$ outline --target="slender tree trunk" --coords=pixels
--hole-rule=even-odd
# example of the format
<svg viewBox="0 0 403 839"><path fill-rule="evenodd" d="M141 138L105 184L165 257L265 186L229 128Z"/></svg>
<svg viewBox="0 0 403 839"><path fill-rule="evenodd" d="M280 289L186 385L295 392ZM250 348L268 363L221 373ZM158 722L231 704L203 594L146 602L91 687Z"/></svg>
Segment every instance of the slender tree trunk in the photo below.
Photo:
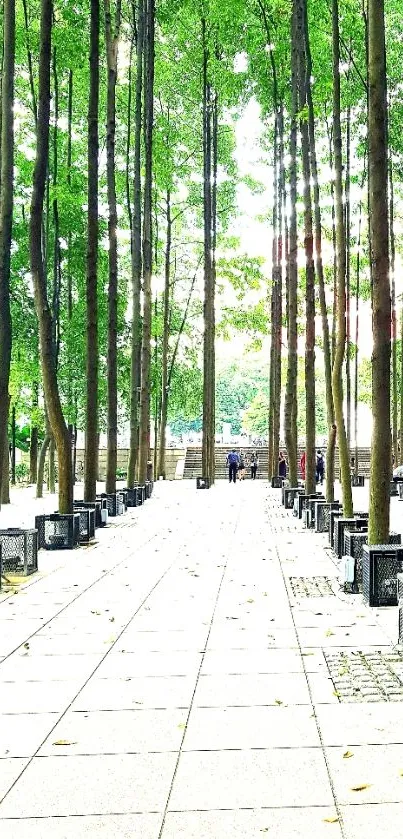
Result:
<svg viewBox="0 0 403 839"><path fill-rule="evenodd" d="M14 487L16 483L16 412L14 404L12 408L11 427L11 483Z"/></svg>
<svg viewBox="0 0 403 839"><path fill-rule="evenodd" d="M149 458L150 438L150 404L151 382L151 330L152 308L152 164L153 160L154 76L155 48L154 40L155 36L155 0L146 0L145 5L144 90L144 139L145 161L144 195L143 234L143 319L142 342L141 375L140 432L139 463L139 482L143 484L147 477L147 466Z"/></svg>
<svg viewBox="0 0 403 839"><path fill-rule="evenodd" d="M45 408L45 436L40 450L38 463L36 497L41 499L43 496L44 470L47 452L49 447L51 438L50 427L46 411Z"/></svg>
<svg viewBox="0 0 403 839"><path fill-rule="evenodd" d="M15 53L15 0L3 0L3 59L1 113L1 184L0 207L0 500L1 498L1 487L4 473L3 464L6 449L8 425L9 385L12 339L12 331L10 301L10 269L13 214L14 150L14 75Z"/></svg>
<svg viewBox="0 0 403 839"><path fill-rule="evenodd" d="M391 323L389 265L388 180L387 123L387 98L384 0L368 0L369 92L369 161L371 236L371 258L373 269L373 309L372 402L373 424L371 455L369 526L369 544L386 544L389 538L390 497L389 484L391 476L390 391Z"/></svg>
<svg viewBox="0 0 403 839"><path fill-rule="evenodd" d="M333 133L332 129L328 125L329 157L329 163L332 174L330 186L331 196L332 237L333 253L333 291L332 314L331 352L332 369L334 363L336 348L337 318L337 248L336 225L335 193L333 172L334 172L333 148L332 141Z"/></svg>
<svg viewBox="0 0 403 839"><path fill-rule="evenodd" d="M53 232L54 237L53 246L53 278L52 301L53 341L55 346L56 368L57 373L60 344L60 255L59 222L59 213L57 193L58 183L58 129L59 107L59 87L57 67L57 51L54 46L53 53L53 78L54 82L53 93L54 120L53 133L53 169L52 178L53 196L52 200Z"/></svg>
<svg viewBox="0 0 403 839"><path fill-rule="evenodd" d="M392 338L392 444L393 460L395 467L399 462L398 450L398 392L397 369L397 324L396 301L396 280L395 276L396 254L394 219L394 186L392 161L390 158L389 165L389 173L390 195L389 207L390 241L390 263L391 285Z"/></svg>
<svg viewBox="0 0 403 839"><path fill-rule="evenodd" d="M400 360L400 433L399 437L400 447L400 456L399 463L403 465L403 298L402 300L400 316Z"/></svg>
<svg viewBox="0 0 403 839"><path fill-rule="evenodd" d="M45 397L50 423L58 452L59 478L59 512L72 512L73 493L70 438L63 414L59 394L56 370L56 356L52 330L52 318L47 297L46 278L43 259L42 238L42 221L49 148L51 35L52 25L52 0L41 0L41 18L39 70L37 147L34 173L30 223L30 254L31 270L34 287L35 304L39 326L42 371Z"/></svg>
<svg viewBox="0 0 403 839"><path fill-rule="evenodd" d="M48 454L48 491L52 494L54 494L56 490L56 479L55 456L55 445L53 437L51 437L50 442Z"/></svg>
<svg viewBox="0 0 403 839"><path fill-rule="evenodd" d="M130 449L128 465L128 487L132 488L135 482L139 448L139 402L141 351L141 317L140 308L142 264L141 193L141 150L142 116L143 62L144 40L144 9L143 0L139 0L137 7L136 77L135 90L134 143L134 196L131 235L131 269L132 291L132 328L131 351L130 429Z"/></svg>
<svg viewBox="0 0 403 839"><path fill-rule="evenodd" d="M351 188L351 110L349 106L347 113L346 138L346 184L345 188L346 248L346 428L348 452L350 461L351 445L351 364L350 357L351 335L351 268L350 264L351 254L351 202L350 198Z"/></svg>
<svg viewBox="0 0 403 839"><path fill-rule="evenodd" d="M2 480L1 493L1 504L6 505L10 503L10 456L8 438L7 436L6 441L2 468L3 468Z"/></svg>
<svg viewBox="0 0 403 839"><path fill-rule="evenodd" d="M343 207L342 150L341 120L340 111L340 64L339 5L338 0L332 0L333 60L333 130L335 181L336 236L337 250L336 254L337 266L337 333L335 354L333 368L332 383L336 425L337 431L344 515L348 517L352 516L353 510L349 455L343 409L343 391L342 374L346 343L346 244L344 211Z"/></svg>
<svg viewBox="0 0 403 839"><path fill-rule="evenodd" d="M203 195L204 217L204 333L203 356L203 428L202 451L202 470L203 476L210 484L214 483L214 459L215 437L214 408L215 397L214 388L214 375L215 307L214 303L215 285L214 269L212 262L212 251L213 247L212 236L213 215L212 198L212 122L213 96L211 86L209 82L209 55L206 36L206 23L203 19L202 24L203 48Z"/></svg>
<svg viewBox="0 0 403 839"><path fill-rule="evenodd" d="M290 482L292 486L297 486L298 479L297 436L297 369L298 347L297 315L298 297L298 246L297 223L297 124L298 102L298 48L296 18L296 7L294 2L292 11L291 26L291 99L290 160L289 171L290 193L289 248L289 256L287 268L288 282L287 294L288 304L288 354L287 377L284 415L285 437L288 457Z"/></svg>
<svg viewBox="0 0 403 839"><path fill-rule="evenodd" d="M73 376L74 356L72 343L71 326L73 311L73 299L72 276L71 264L72 244L72 232L69 224L67 236L67 268L66 272L67 288L67 318L69 326L67 344L68 383L67 390L67 411L69 426L69 432L72 440L72 425L74 417L73 406ZM70 68L68 78L67 148L67 186L69 197L71 197L72 146L73 101L73 72ZM73 464L73 482L75 482L75 469Z"/></svg>
<svg viewBox="0 0 403 839"><path fill-rule="evenodd" d="M269 377L270 387L268 429L268 480L278 474L278 455L276 461L274 455L274 419L276 396L275 382L277 323L277 288L278 272L277 268L278 248L278 121L277 104L276 106L274 125L273 158L273 199L272 222L272 272L271 295L271 332Z"/></svg>
<svg viewBox="0 0 403 839"><path fill-rule="evenodd" d="M354 385L354 427L355 449L354 466L356 475L358 475L359 469L358 434L358 409L359 359L359 314L360 292L361 251L362 231L362 200L361 198L359 209L359 221L357 249L356 268L356 296L355 300L356 312L355 339L355 362ZM364 188L365 178L365 171L363 177L362 189Z"/></svg>
<svg viewBox="0 0 403 839"><path fill-rule="evenodd" d="M162 475L165 479L166 432L168 401L168 365L169 331L170 292L171 255L172 241L172 225L171 202L170 190L168 188L166 199L166 214L167 224L165 258L165 282L163 302L163 329L162 352L162 373L161 414L160 435L158 469L158 476Z"/></svg>
<svg viewBox="0 0 403 839"><path fill-rule="evenodd" d="M313 73L309 34L307 8L306 0L304 0L304 28L307 69L306 76L307 98L309 117L310 156L314 201L316 271L322 324L325 377L328 438L326 456L326 500L331 503L334 499L335 455L335 440L334 409L332 387L332 369L329 325L327 311L324 273L322 251L322 225L319 181L316 148L315 127L315 117L311 83Z"/></svg>
<svg viewBox="0 0 403 839"><path fill-rule="evenodd" d="M305 487L308 494L314 493L316 488L316 430L315 401L315 278L311 184L309 125L304 117L300 122L303 182L304 220L304 241L306 265L305 310L306 329L305 336L305 380L306 402L306 472ZM299 50L299 112L306 108L307 100L306 87L307 75L304 32L304 23L305 13L303 0L299 0L297 16L297 31Z"/></svg>
<svg viewBox="0 0 403 839"><path fill-rule="evenodd" d="M121 9L121 0L117 2L113 32L111 16L110 0L104 0L105 8L105 35L108 79L107 86L107 115L106 138L107 164L108 220L109 259L108 312L107 392L107 447L106 492L112 492L116 490L117 449L117 366L118 270L117 235L117 206L115 172L116 99L117 65Z"/></svg>
<svg viewBox="0 0 403 839"><path fill-rule="evenodd" d="M278 195L277 199L278 215L277 256L276 297L277 301L276 312L276 346L274 376L275 398L273 420L273 460L277 473L278 469L280 442L280 420L282 389L282 332L283 310L283 196L285 188L284 145L284 115L283 104L280 102L278 117L279 150L278 159Z"/></svg>
<svg viewBox="0 0 403 839"><path fill-rule="evenodd" d="M32 415L34 418L34 424L31 425L30 444L30 483L32 484L36 483L37 478L38 458L38 429L36 424L37 420L37 415L39 400L38 387L38 383L34 381L32 388Z"/></svg>
<svg viewBox="0 0 403 839"><path fill-rule="evenodd" d="M98 448L99 444L98 429L98 310L97 287L98 233L98 158L99 148L98 125L99 93L99 50L100 16L99 0L91 0L90 47L90 85L88 109L88 192L86 290L87 329L86 334L86 428L84 474L84 500L95 501L98 470Z"/></svg>

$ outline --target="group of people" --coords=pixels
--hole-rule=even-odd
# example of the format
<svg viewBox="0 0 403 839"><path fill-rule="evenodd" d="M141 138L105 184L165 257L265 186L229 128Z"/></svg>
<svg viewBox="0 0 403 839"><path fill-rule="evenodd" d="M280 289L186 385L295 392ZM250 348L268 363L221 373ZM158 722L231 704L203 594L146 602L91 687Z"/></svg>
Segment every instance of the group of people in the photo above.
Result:
<svg viewBox="0 0 403 839"><path fill-rule="evenodd" d="M316 483L319 483L323 485L325 470L325 463L323 453L319 450L316 457ZM306 474L306 454L304 450L301 457L300 464L302 479L305 480Z"/></svg>
<svg viewBox="0 0 403 839"><path fill-rule="evenodd" d="M236 483L237 479L243 481L245 477L246 468L250 468L251 472L251 479L255 481L259 462L259 461L256 451L249 456L244 456L242 450L238 453L234 448L227 456L226 466L228 467L229 473L229 483L233 482Z"/></svg>

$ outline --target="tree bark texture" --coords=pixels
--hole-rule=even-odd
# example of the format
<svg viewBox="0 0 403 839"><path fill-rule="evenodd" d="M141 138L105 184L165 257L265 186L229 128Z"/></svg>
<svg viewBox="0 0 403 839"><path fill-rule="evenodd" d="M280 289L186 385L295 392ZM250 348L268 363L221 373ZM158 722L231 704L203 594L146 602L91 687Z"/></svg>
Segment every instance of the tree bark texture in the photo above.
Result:
<svg viewBox="0 0 403 839"><path fill-rule="evenodd" d="M310 148L309 124L304 115L300 120L303 184L304 220L304 242L306 266L305 305L305 378L306 406L306 468L305 489L308 494L314 493L316 488L316 445L315 392L315 277L311 183ZM307 72L305 50L304 25L305 13L303 0L298 1L297 33L299 50L299 111L301 112L306 108L307 100L306 88L307 80Z"/></svg>
<svg viewBox="0 0 403 839"><path fill-rule="evenodd" d="M112 24L110 0L104 0L105 10L105 38L107 58L107 113L106 136L108 213L108 239L109 243L108 266L108 341L107 364L107 446L106 491L112 494L116 489L117 449L117 366L118 270L117 235L117 206L115 172L116 99L117 65L121 10L121 0L117 0L114 25Z"/></svg>
<svg viewBox="0 0 403 839"><path fill-rule="evenodd" d="M336 245L337 277L337 333L332 378L332 384L340 463L340 476L342 489L343 509L345 517L351 517L353 513L353 507L349 456L345 423L343 409L343 391L342 374L346 345L346 247L345 224L343 201L343 174L340 99L340 44L339 21L339 5L338 0L332 0L333 66L333 135L335 178Z"/></svg>
<svg viewBox="0 0 403 839"><path fill-rule="evenodd" d="M166 217L167 223L165 257L165 281L163 301L163 333L162 344L161 409L160 436L159 444L157 477L161 476L165 477L166 432L168 403L168 362L170 314L170 287L171 265L172 230L171 196L168 188L166 199Z"/></svg>
<svg viewBox="0 0 403 839"><path fill-rule="evenodd" d="M315 263L322 325L327 417L328 431L328 442L326 452L326 500L330 502L334 501L335 457L334 409L332 387L332 367L329 325L327 311L325 284L322 251L322 225L319 182L316 147L315 124L315 116L311 80L313 72L306 0L304 0L304 35L306 55L306 86L309 121L310 159L313 186L315 231Z"/></svg>
<svg viewBox="0 0 403 839"><path fill-rule="evenodd" d="M43 260L42 237L42 223L49 150L50 81L52 13L52 0L41 0L40 48L38 98L38 125L36 158L34 172L30 224L30 260L34 289L35 305L39 326L41 363L45 398L50 423L58 452L59 476L59 512L72 512L73 492L70 439L62 410L57 382L55 349L52 332L52 318L47 296L46 277Z"/></svg>
<svg viewBox="0 0 403 839"><path fill-rule="evenodd" d="M134 141L134 180L133 189L134 193L131 234L131 271L132 293L132 325L131 348L131 378L130 401L130 448L128 466L128 487L132 488L135 482L139 449L139 401L141 358L141 316L140 305L141 295L142 249L141 208L142 203L141 174L142 101L143 79L144 21L144 7L143 0L139 0L137 7L136 77L135 88Z"/></svg>
<svg viewBox="0 0 403 839"><path fill-rule="evenodd" d="M1 114L1 183L0 206L0 499L3 476L3 460L5 456L7 437L9 396L8 392L10 371L12 339L12 330L10 300L10 267L13 214L14 147L14 76L15 54L15 0L4 0L3 9L3 60Z"/></svg>
<svg viewBox="0 0 403 839"><path fill-rule="evenodd" d="M86 341L86 427L84 473L84 501L95 501L98 463L98 300L97 296L98 230L99 226L98 215L98 161L99 147L98 124L99 96L99 57L100 13L99 0L91 0L90 45L90 84L88 110L88 194L86 280L86 304L87 318Z"/></svg>
<svg viewBox="0 0 403 839"><path fill-rule="evenodd" d="M146 0L145 5L144 74L144 145L145 163L143 229L143 317L142 340L140 416L139 473L139 482L143 484L147 477L147 466L149 458L150 444L150 406L151 384L151 331L152 309L152 265L153 261L152 244L152 172L153 150L154 91L155 31L155 0Z"/></svg>
<svg viewBox="0 0 403 839"><path fill-rule="evenodd" d="M290 159L289 172L290 194L289 245L289 250L287 270L288 281L287 292L288 314L288 355L284 418L284 428L289 467L289 475L291 486L297 486L298 478L297 445L297 369L298 347L297 315L298 299L298 245L297 222L297 124L298 102L298 49L296 19L296 5L294 1L291 19L291 74Z"/></svg>
<svg viewBox="0 0 403 839"><path fill-rule="evenodd" d="M369 212L371 219L371 255L373 286L373 316L372 397L373 424L371 458L369 525L369 544L386 544L389 536L391 460L390 411L391 314L389 264L388 179L386 62L385 43L384 0L368 0L368 44L369 112L368 116L370 201Z"/></svg>
<svg viewBox="0 0 403 839"><path fill-rule="evenodd" d="M396 279L395 275L396 261L396 250L394 216L394 184L393 175L392 162L390 159L389 164L389 185L390 189L389 198L389 204L390 210L389 214L390 236L390 270L391 282L392 346L392 443L393 462L396 467L399 461L398 442L398 389L397 366L397 323L396 300Z"/></svg>

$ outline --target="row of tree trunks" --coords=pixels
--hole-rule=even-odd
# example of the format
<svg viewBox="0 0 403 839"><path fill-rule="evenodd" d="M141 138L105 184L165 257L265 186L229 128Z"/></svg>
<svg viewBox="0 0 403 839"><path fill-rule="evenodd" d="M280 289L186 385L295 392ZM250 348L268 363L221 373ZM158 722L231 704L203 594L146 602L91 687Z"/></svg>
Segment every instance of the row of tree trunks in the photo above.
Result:
<svg viewBox="0 0 403 839"><path fill-rule="evenodd" d="M151 330L152 308L152 263L153 259L152 246L152 171L153 149L154 85L155 39L155 0L146 0L145 4L144 77L144 153L145 157L144 176L143 246L143 319L142 342L141 377L139 470L138 471L140 484L147 480L147 467L149 458L150 440L150 402L151 380Z"/></svg>

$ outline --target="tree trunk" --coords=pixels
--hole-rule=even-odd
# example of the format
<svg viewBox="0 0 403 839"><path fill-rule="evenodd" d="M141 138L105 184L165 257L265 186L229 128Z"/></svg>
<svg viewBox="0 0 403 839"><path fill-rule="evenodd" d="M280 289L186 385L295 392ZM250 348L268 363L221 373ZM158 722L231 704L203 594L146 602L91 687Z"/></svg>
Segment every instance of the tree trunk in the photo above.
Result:
<svg viewBox="0 0 403 839"><path fill-rule="evenodd" d="M32 416L33 414L35 424L31 425L30 444L30 483L35 484L37 479L38 457L38 429L36 425L37 420L38 402L38 383L34 381L32 388Z"/></svg>
<svg viewBox="0 0 403 839"><path fill-rule="evenodd" d="M202 474L211 487L215 478L214 461L215 439L214 405L215 401L214 375L215 363L214 355L215 333L215 280L212 260L213 242L212 172L213 162L212 125L213 96L209 78L209 55L206 34L206 23L203 19L202 24L203 52L203 199L204 221L204 331L203 354L203 427L202 450Z"/></svg>
<svg viewBox="0 0 403 839"><path fill-rule="evenodd" d="M6 505L10 503L10 466L9 447L8 438L6 438L5 446L2 469L3 469L1 491L1 495L0 499L2 504Z"/></svg>
<svg viewBox="0 0 403 839"><path fill-rule="evenodd" d="M362 229L362 200L361 198L359 209L359 221L356 266L356 296L355 300L356 312L355 339L355 361L354 384L354 430L355 446L354 469L356 476L359 472L358 431L358 393L359 375L358 371L359 351L359 312L360 290L361 253ZM362 190L364 189L365 177L365 172L364 170Z"/></svg>
<svg viewBox="0 0 403 839"><path fill-rule="evenodd" d="M98 312L97 285L98 235L98 158L99 148L98 125L99 93L99 51L100 17L99 0L91 0L90 63L90 85L88 109L88 193L86 286L86 304L87 318L86 341L86 428L84 470L84 500L89 501L95 500L98 469Z"/></svg>
<svg viewBox="0 0 403 839"><path fill-rule="evenodd" d="M168 365L169 331L170 293L171 246L172 248L172 229L171 198L170 191L168 188L166 199L166 213L167 225L166 238L165 261L165 282L163 304L163 329L162 352L162 371L161 414L158 468L156 473L156 477L163 476L165 480L166 431L168 402Z"/></svg>
<svg viewBox="0 0 403 839"><path fill-rule="evenodd" d="M117 206L115 172L116 97L117 65L121 9L120 0L117 1L113 33L110 6L110 0L105 0L105 37L107 57L107 114L106 137L108 214L109 266L108 301L108 341L107 364L107 446L106 491L110 493L116 491L117 447L117 357L118 277L117 229Z"/></svg>
<svg viewBox="0 0 403 839"><path fill-rule="evenodd" d="M14 75L15 53L15 0L4 0L3 7L3 61L1 111L1 185L0 208L0 498L4 472L3 463L5 456L8 426L9 385L12 339L12 331L10 301L10 267L13 213L14 151Z"/></svg>
<svg viewBox="0 0 403 839"><path fill-rule="evenodd" d="M44 269L42 242L42 221L49 148L50 83L51 38L52 20L52 0L41 0L40 50L38 100L38 125L36 159L34 172L30 224L30 254L31 270L34 287L35 304L39 326L42 371L45 397L50 423L58 451L59 477L59 512L72 512L73 493L70 440L60 401L56 371L56 361L52 330L52 319L47 296L46 277Z"/></svg>
<svg viewBox="0 0 403 839"><path fill-rule="evenodd" d="M278 250L278 123L277 104L275 103L273 152L273 198L272 221L272 272L271 295L271 331L269 377L269 405L268 428L268 476L269 480L278 474L278 455L276 461L274 455L274 419L276 395L275 386L276 348L277 314L277 284L278 272L277 268Z"/></svg>
<svg viewBox="0 0 403 839"><path fill-rule="evenodd" d="M56 490L56 479L55 456L55 445L53 437L51 437L50 442L48 454L48 491L52 494L54 494Z"/></svg>
<svg viewBox="0 0 403 839"><path fill-rule="evenodd" d="M277 213L278 217L276 267L276 327L274 378L275 397L273 419L273 461L277 475L278 469L280 442L280 420L282 389L282 331L283 309L283 196L285 188L284 145L284 115L282 102L280 102L278 116L278 133L279 137L278 170Z"/></svg>
<svg viewBox="0 0 403 839"><path fill-rule="evenodd" d="M389 165L390 199L389 204L390 210L389 214L390 232L390 257L391 291L392 333L392 442L393 462L396 467L399 461L398 446L398 392L397 369L397 324L396 301L396 281L395 276L396 252L394 222L394 186L392 162L390 158Z"/></svg>
<svg viewBox="0 0 403 839"><path fill-rule="evenodd" d="M305 380L306 402L306 470L305 489L307 494L313 494L316 489L316 437L315 396L315 279L311 185L309 125L304 117L300 122L303 182L304 220L304 241L306 265L305 307L306 319L305 348ZM307 72L305 52L304 25L305 12L303 0L299 0L298 6L297 31L299 50L299 112L306 108L307 100L306 88L307 78Z"/></svg>
<svg viewBox="0 0 403 839"><path fill-rule="evenodd" d="M370 500L369 515L369 544L386 544L389 539L391 456L390 411L391 306L390 297L389 262L388 187L387 118L386 71L384 0L368 0L369 60L368 64L369 76L369 161L371 236L371 255L373 283L373 309L372 402L373 424L371 456Z"/></svg>
<svg viewBox="0 0 403 839"><path fill-rule="evenodd" d="M344 516L352 517L353 510L350 469L348 446L343 410L343 391L342 374L346 342L346 244L344 210L343 208L342 149L341 120L340 111L340 83L339 8L338 0L332 0L333 63L333 129L335 184L337 286L337 334L332 379L334 406L339 450L340 470Z"/></svg>
<svg viewBox="0 0 403 839"><path fill-rule="evenodd" d="M350 462L351 444L351 365L350 356L351 334L351 268L350 264L351 244L351 201L350 199L351 189L351 109L350 106L347 111L346 140L346 175L345 198L345 208L346 252L346 425L347 443Z"/></svg>
<svg viewBox="0 0 403 839"><path fill-rule="evenodd" d="M141 374L140 427L139 468L139 482L143 484L147 477L147 466L149 458L150 438L150 404L151 382L151 331L152 309L152 184L154 93L155 31L155 0L146 0L145 5L144 75L144 139L145 161L144 195L143 234L143 318L142 341Z"/></svg>
<svg viewBox="0 0 403 839"><path fill-rule="evenodd" d="M37 480L36 497L41 499L43 496L44 470L47 452L49 447L51 438L49 422L46 414L45 416L45 421L46 427L44 440L41 447L39 455L37 476Z"/></svg>
<svg viewBox="0 0 403 839"><path fill-rule="evenodd" d="M306 75L307 97L309 120L310 154L314 201L316 272L318 286L323 338L323 347L325 374L326 400L328 432L328 440L326 454L326 500L331 503L334 499L335 457L335 441L334 408L332 388L332 369L329 325L327 312L324 271L322 253L322 227L320 195L316 148L314 107L312 93L311 80L313 73L308 23L307 4L305 0L304 5L304 29L307 69Z"/></svg>
<svg viewBox="0 0 403 839"><path fill-rule="evenodd" d="M287 376L284 417L284 427L289 466L289 475L291 486L297 486L298 478L297 445L297 369L298 347L297 317L298 297L298 247L297 224L297 124L298 102L298 48L296 18L296 8L294 2L292 11L291 26L291 97L290 158L289 171L290 193L289 246L289 256L287 269L288 281L287 295L288 309L288 353Z"/></svg>
<svg viewBox="0 0 403 839"><path fill-rule="evenodd" d="M128 487L132 488L135 482L139 447L139 399L141 356L141 318L140 307L142 263L141 196L141 156L142 110L143 66L144 36L144 7L143 0L139 0L137 8L136 77L135 91L134 144L134 194L131 236L131 268L132 290L132 319L131 364L130 415L130 448L128 466Z"/></svg>
<svg viewBox="0 0 403 839"><path fill-rule="evenodd" d="M14 404L12 408L11 429L11 483L14 487L16 483L16 412Z"/></svg>

